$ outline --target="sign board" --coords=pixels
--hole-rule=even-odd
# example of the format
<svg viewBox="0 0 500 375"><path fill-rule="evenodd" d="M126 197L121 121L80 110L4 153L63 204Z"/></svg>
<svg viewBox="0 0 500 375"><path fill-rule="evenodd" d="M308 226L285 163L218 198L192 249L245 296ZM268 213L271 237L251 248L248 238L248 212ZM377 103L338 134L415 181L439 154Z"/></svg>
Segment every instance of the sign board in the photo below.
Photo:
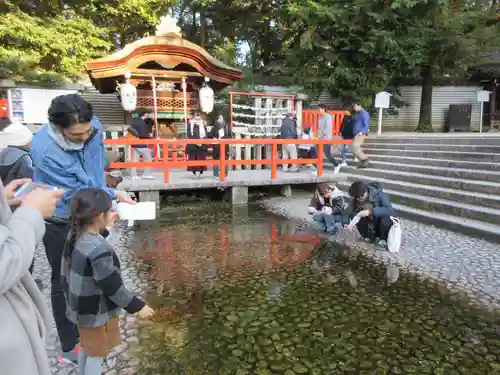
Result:
<svg viewBox="0 0 500 375"><path fill-rule="evenodd" d="M490 98L490 91L482 90L477 92L477 101L480 102L489 102Z"/></svg>
<svg viewBox="0 0 500 375"><path fill-rule="evenodd" d="M390 106L390 97L392 96L390 93L383 91L376 94L375 101L375 107L378 108L389 108Z"/></svg>

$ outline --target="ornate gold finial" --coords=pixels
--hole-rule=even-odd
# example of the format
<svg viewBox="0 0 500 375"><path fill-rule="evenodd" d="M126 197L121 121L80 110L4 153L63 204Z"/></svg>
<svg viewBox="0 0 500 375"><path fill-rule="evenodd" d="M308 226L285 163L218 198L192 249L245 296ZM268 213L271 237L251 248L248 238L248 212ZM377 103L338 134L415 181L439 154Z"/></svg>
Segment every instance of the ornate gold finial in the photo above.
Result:
<svg viewBox="0 0 500 375"><path fill-rule="evenodd" d="M177 22L175 18L170 15L168 15L160 18L160 24L156 26L156 31L155 35L158 36L166 36L170 34L173 34L180 37L182 36L180 27L177 26Z"/></svg>

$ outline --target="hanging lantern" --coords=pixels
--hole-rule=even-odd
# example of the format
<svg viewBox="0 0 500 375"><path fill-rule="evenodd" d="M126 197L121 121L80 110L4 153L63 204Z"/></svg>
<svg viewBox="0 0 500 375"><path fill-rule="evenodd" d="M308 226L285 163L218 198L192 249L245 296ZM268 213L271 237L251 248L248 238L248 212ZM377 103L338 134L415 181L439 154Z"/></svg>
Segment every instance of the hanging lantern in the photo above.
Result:
<svg viewBox="0 0 500 375"><path fill-rule="evenodd" d="M136 109L137 101L137 91L134 85L129 82L130 74L131 73L127 73L125 77L126 78L126 82L120 85L120 94L122 106L124 110L130 112Z"/></svg>
<svg viewBox="0 0 500 375"><path fill-rule="evenodd" d="M209 78L205 76L205 82L203 86L199 91L200 108L202 112L206 113L210 113L213 111L214 105L214 92L212 88L208 85Z"/></svg>

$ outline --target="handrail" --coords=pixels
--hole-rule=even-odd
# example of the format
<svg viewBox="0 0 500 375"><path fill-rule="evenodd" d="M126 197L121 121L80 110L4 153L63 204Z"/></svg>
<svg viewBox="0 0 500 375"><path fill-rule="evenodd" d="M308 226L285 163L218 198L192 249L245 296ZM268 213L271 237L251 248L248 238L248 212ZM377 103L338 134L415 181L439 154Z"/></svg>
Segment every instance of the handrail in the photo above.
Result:
<svg viewBox="0 0 500 375"><path fill-rule="evenodd" d="M318 120L320 116L319 110L315 109L304 109L302 112L302 119L303 127L307 128L310 127L313 133L317 134L318 126ZM349 114L349 112L344 110L338 110L334 111L328 110L327 113L333 115L332 124L332 135L339 135L341 127L342 122L345 116Z"/></svg>
<svg viewBox="0 0 500 375"><path fill-rule="evenodd" d="M276 180L277 174L277 166L285 164L300 165L315 164L317 168L317 175L322 177L324 155L322 146L330 144L351 144L352 140L336 139L329 140L313 139L308 140L296 139L183 139L127 139L107 139L103 142L107 145L160 145L162 149L163 155L167 155L171 146L195 144L212 145L220 145L220 160L178 160L175 152L171 161L168 157L164 157L162 161L142 162L115 162L110 164L110 168L163 168L164 174L164 183L169 184L169 170L182 167L195 166L220 166L220 181L225 181L226 177L225 166L251 165L271 165L271 178ZM239 144L271 145L271 158L263 160L230 160L226 159L226 147ZM278 159L278 146L286 144L299 145L301 144L316 145L317 158L309 159Z"/></svg>

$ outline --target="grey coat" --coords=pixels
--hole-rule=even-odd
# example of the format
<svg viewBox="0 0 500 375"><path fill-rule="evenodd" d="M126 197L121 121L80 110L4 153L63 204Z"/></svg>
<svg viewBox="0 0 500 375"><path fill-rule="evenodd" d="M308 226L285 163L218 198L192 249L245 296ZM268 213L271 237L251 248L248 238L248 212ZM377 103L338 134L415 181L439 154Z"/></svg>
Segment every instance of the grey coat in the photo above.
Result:
<svg viewBox="0 0 500 375"><path fill-rule="evenodd" d="M0 352L0 374L5 375L51 375L45 348L46 331L51 327L51 316L42 294L36 285L29 271L36 247L41 241L45 231L44 220L39 212L31 208L21 206L12 214L4 195L3 185L0 181Z"/></svg>

